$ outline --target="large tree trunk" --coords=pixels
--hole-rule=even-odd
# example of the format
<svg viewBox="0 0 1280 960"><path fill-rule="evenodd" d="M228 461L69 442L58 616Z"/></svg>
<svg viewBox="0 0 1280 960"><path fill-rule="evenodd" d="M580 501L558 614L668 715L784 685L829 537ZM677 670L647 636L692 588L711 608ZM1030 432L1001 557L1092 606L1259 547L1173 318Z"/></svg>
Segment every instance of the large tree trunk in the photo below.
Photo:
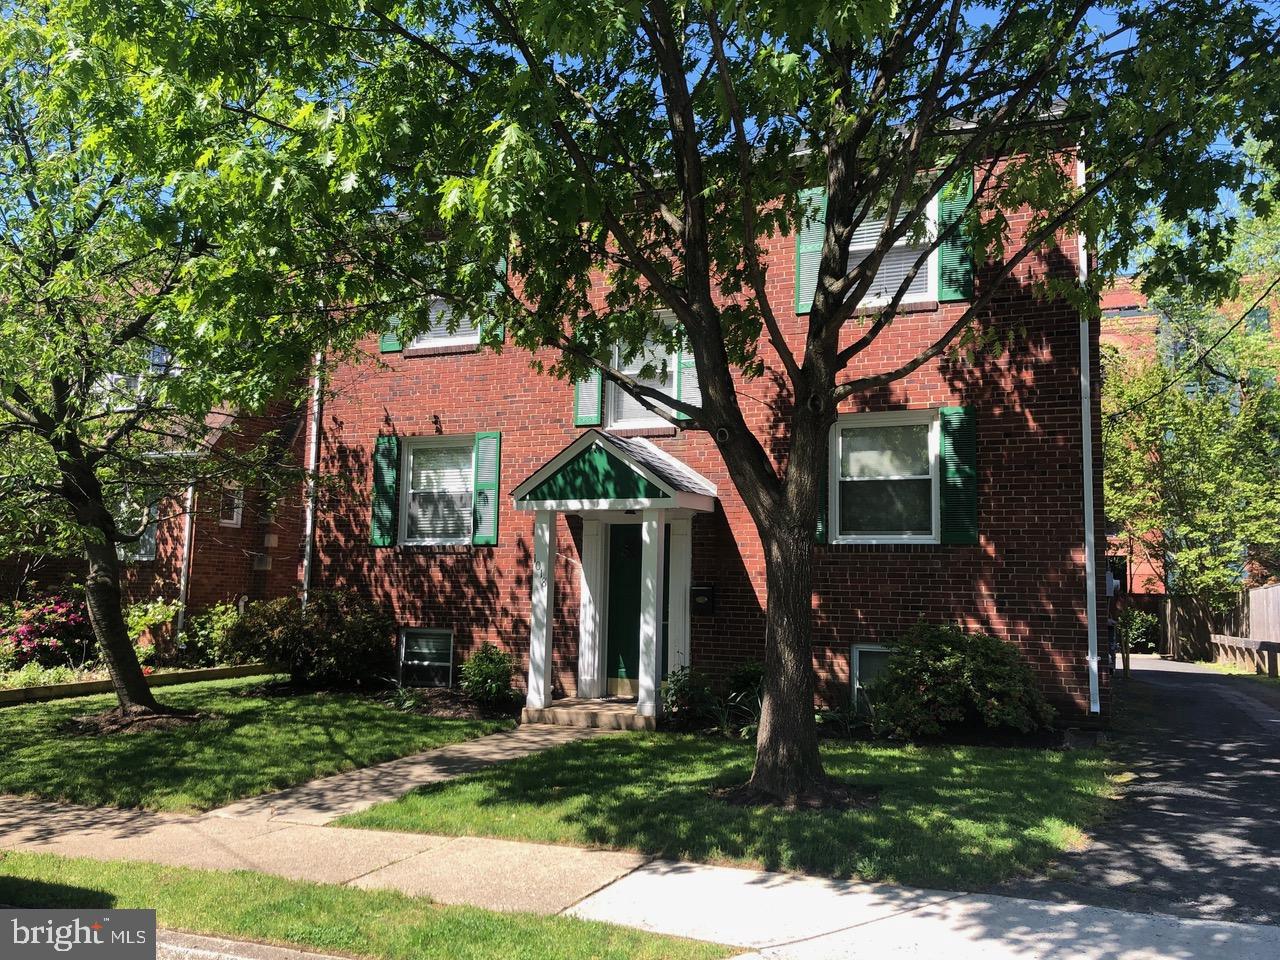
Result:
<svg viewBox="0 0 1280 960"><path fill-rule="evenodd" d="M820 794L827 782L820 758L814 708L814 677L811 648L812 602L812 532L790 529L767 533L764 537L767 594L764 693L755 764L748 788L787 801Z"/></svg>
<svg viewBox="0 0 1280 960"><path fill-rule="evenodd" d="M112 682L122 710L129 713L158 711L159 707L146 680L129 637L123 614L120 565L114 544L86 538L84 549L88 565L86 584L86 599L91 624L107 665Z"/></svg>

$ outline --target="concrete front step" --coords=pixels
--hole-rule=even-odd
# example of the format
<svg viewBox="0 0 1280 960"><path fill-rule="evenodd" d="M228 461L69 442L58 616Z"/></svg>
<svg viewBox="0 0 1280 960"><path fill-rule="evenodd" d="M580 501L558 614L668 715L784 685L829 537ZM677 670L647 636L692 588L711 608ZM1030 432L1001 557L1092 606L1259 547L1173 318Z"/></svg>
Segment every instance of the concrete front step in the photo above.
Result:
<svg viewBox="0 0 1280 960"><path fill-rule="evenodd" d="M627 731L652 731L656 729L656 719L651 716L641 716L636 711L636 702L632 700L608 699L580 699L575 698L555 701L547 708L524 707L520 723Z"/></svg>

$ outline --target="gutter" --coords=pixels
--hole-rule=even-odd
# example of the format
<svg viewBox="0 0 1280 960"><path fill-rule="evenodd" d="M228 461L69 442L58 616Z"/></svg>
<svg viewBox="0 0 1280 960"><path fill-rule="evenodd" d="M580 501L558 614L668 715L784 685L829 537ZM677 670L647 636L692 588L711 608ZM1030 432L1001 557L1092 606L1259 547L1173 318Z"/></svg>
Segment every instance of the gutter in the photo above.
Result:
<svg viewBox="0 0 1280 960"><path fill-rule="evenodd" d="M192 546L194 530L195 483L189 483L186 490L183 541L180 572L179 599L179 609L177 613L175 629L175 638L181 635L185 627L192 557Z"/></svg>
<svg viewBox="0 0 1280 960"><path fill-rule="evenodd" d="M1082 447L1083 507L1088 648L1087 662L1089 678L1090 714L1100 714L1097 575L1093 456L1090 331L1090 316L1082 310L1079 327L1080 349L1080 375ZM1088 281L1087 245L1084 234L1078 235L1078 278L1082 286ZM1086 172L1084 161L1076 158L1076 179L1079 186L1084 187Z"/></svg>
<svg viewBox="0 0 1280 960"><path fill-rule="evenodd" d="M304 526L304 550L301 583L301 604L305 608L308 598L313 565L317 499L317 484L321 431L323 352L316 352L314 359L310 415L311 425L307 463Z"/></svg>

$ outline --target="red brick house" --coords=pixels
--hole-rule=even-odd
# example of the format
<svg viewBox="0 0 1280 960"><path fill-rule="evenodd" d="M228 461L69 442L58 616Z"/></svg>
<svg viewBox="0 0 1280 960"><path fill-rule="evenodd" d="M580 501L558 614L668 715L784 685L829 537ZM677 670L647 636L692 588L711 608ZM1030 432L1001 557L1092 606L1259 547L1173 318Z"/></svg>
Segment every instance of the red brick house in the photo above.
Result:
<svg viewBox="0 0 1280 960"><path fill-rule="evenodd" d="M764 558L755 530L710 437L653 420L625 394L595 380L572 385L535 373L524 351L481 349L477 332L465 324L451 335L442 324L410 343L392 333L367 341L365 359L333 368L320 416L305 429L317 442L318 492L303 589L350 588L383 605L394 614L408 675L443 684L483 641L498 644L518 656L531 708L565 697L633 696L642 715L656 714L662 676L684 663L714 674L762 657L765 595ZM941 356L895 384L842 404L830 441L830 475L815 572L815 661L822 700L840 703L876 671L890 642L919 619L955 621L1016 643L1068 724L1096 719L1107 707L1108 677L1098 669L1098 609L1104 585L1097 329L1065 302L1037 299L1031 284L1051 271L1073 276L1085 270L1077 238L1064 236L1060 246L1023 262L979 323L1011 345L1004 353L970 360ZM890 332L857 360L872 371L914 355L959 314L984 270L952 263L947 274L935 253ZM765 240L772 302L793 305L789 335L801 339L813 281L811 236ZM738 385L761 436L778 436L774 410L789 400L767 373ZM699 391L692 365L677 353L667 358L666 388L688 400ZM1030 219L1014 212L1014 230ZM785 457L785 437L771 449ZM766 371L775 357L762 347Z"/></svg>
<svg viewBox="0 0 1280 960"><path fill-rule="evenodd" d="M139 543L124 553L123 585L127 602L159 598L180 603L181 611L173 632L180 632L185 619L219 603L239 603L279 597L297 592L303 515L302 491L293 489L285 497L269 498L264 490L238 482L203 481L151 505L152 520ZM260 418L217 413L210 418L211 436L205 441L212 450L221 445L253 445L269 430L277 433L293 462L302 463L304 418L296 411L276 411Z"/></svg>

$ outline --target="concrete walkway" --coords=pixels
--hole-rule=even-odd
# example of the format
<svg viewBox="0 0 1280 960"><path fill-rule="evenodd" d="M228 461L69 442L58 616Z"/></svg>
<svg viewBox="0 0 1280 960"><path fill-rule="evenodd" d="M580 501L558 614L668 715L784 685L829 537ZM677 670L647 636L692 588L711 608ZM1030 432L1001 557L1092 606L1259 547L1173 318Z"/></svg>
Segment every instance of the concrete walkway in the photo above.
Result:
<svg viewBox="0 0 1280 960"><path fill-rule="evenodd" d="M750 948L752 960L826 960L915 958L919 960L1104 960L1273 960L1280 955L1280 928L1135 914L1086 906L1050 903L992 895L968 895L903 887L853 883L685 863L655 862L635 871L567 911L569 915Z"/></svg>
<svg viewBox="0 0 1280 960"><path fill-rule="evenodd" d="M319 825L400 797L418 787L443 781L496 763L519 758L576 740L607 733L603 730L543 725L522 725L512 730L450 745L392 761L309 782L292 788L243 800L213 811L212 816Z"/></svg>
<svg viewBox="0 0 1280 960"><path fill-rule="evenodd" d="M980 960L1273 960L1280 955L1280 928L1147 915L1069 904L845 882L694 864L650 861L640 855L496 840L358 830L246 818L177 816L59 806L15 798L0 798L0 848L111 860L131 860L210 869L245 869L317 882L396 890L450 904L469 904L489 909L567 915L741 947L755 960L832 960L851 957ZM230 949L212 953L257 958L258 954Z"/></svg>
<svg viewBox="0 0 1280 960"><path fill-rule="evenodd" d="M244 869L295 879L376 889L392 889L450 904L469 904L489 909L556 914L646 862L641 855L487 839L351 829L259 819L216 816L181 816L58 805L12 797L0 797L0 848L106 860L140 861L204 869Z"/></svg>

